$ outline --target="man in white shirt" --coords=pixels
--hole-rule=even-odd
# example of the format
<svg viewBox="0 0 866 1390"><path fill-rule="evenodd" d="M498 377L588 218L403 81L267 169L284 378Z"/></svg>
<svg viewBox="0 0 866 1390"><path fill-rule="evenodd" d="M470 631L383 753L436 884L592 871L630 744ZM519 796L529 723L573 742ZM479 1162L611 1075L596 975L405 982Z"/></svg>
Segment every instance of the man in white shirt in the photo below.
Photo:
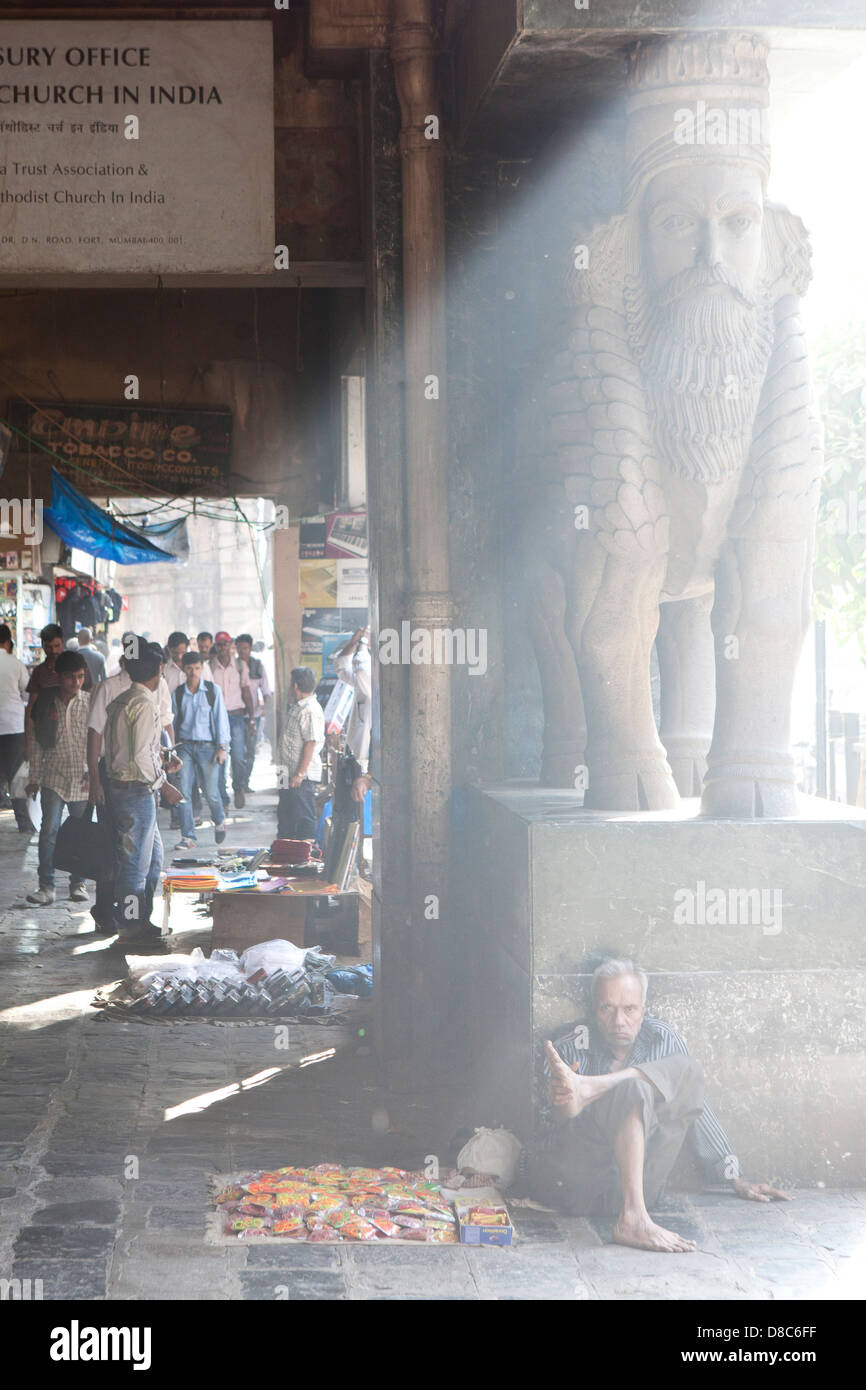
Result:
<svg viewBox="0 0 866 1390"><path fill-rule="evenodd" d="M0 623L0 783L7 782L11 793L12 783L24 759L25 746L24 719L28 699L27 690L30 674L27 668L13 653L12 633L8 625ZM20 833L31 833L35 830L30 820L26 797L12 797L12 806Z"/></svg>
<svg viewBox="0 0 866 1390"><path fill-rule="evenodd" d="M281 787L278 806L278 834L281 838L300 839L314 839L316 826L315 789L321 782L323 766L321 755L325 740L324 712L315 694L316 676L310 668L294 668L289 679L292 701L289 706L279 748L280 774L288 784Z"/></svg>
<svg viewBox="0 0 866 1390"><path fill-rule="evenodd" d="M369 645L369 627L356 630L351 640L332 654L331 661L339 678L354 689L354 699L346 731L347 746L360 770L354 776L365 775L368 769L369 747L372 722L372 663Z"/></svg>
<svg viewBox="0 0 866 1390"><path fill-rule="evenodd" d="M185 675L182 664L182 659L189 646L189 639L185 633L176 631L169 635L166 645L169 653L169 659L165 666L163 677L168 687L169 693L173 695L175 689L185 682Z"/></svg>
<svg viewBox="0 0 866 1390"><path fill-rule="evenodd" d="M228 714L231 733L231 768L235 806L240 810L245 804L247 730L254 711L247 664L231 653L232 637L227 631L219 631L215 639L216 659L211 658L212 679L222 692ZM219 786L224 808L229 810L226 770L226 763L220 766Z"/></svg>
<svg viewBox="0 0 866 1390"><path fill-rule="evenodd" d="M87 756L92 798L98 806L102 798L99 764L103 751L103 737L109 705L124 691L129 688L131 681L121 658L121 670L97 685L91 694L88 721L88 737ZM165 678L161 677L156 689L161 728L167 733L169 743L173 743L173 718L170 693Z"/></svg>
<svg viewBox="0 0 866 1390"><path fill-rule="evenodd" d="M144 643L139 659L126 658L125 666L132 684L110 704L105 726L105 782L117 836L118 868L116 888L118 903L118 945L160 946L162 940L160 930L150 920L155 892L163 864L163 848L157 821L157 791L165 785L166 773L179 770L180 760L173 756L165 763L160 746L160 714L157 696L161 664L158 655ZM170 804L180 799L180 793L168 785L164 793Z"/></svg>
<svg viewBox="0 0 866 1390"><path fill-rule="evenodd" d="M109 709L114 700L130 688L132 683L125 666L127 658L121 655L121 670L98 684L92 692L87 723L87 761L89 777L90 799L96 806L98 823L113 832L114 820L106 795L108 791L103 755L104 747L104 733ZM106 932L114 932L116 925L115 892L115 866L111 866L105 879L97 882L92 916L98 928ZM170 745L174 742L171 699L165 679L160 677L156 690L160 727L167 735ZM144 639L137 639L138 647L133 642L134 634L125 634L126 647L130 654L145 647Z"/></svg>
<svg viewBox="0 0 866 1390"><path fill-rule="evenodd" d="M235 647L240 659L247 664L250 690L253 704L253 717L248 727L244 792L249 792L249 781L254 765L256 752L262 724L272 693L267 673L261 658L253 655L253 639L251 634L245 633L235 637Z"/></svg>
<svg viewBox="0 0 866 1390"><path fill-rule="evenodd" d="M203 630L196 636L196 648L202 656L203 664L202 679L213 680L212 666L216 656L213 634Z"/></svg>
<svg viewBox="0 0 866 1390"><path fill-rule="evenodd" d="M92 643L92 630L86 626L79 629L77 635L78 649L85 658L94 686L106 678L106 664L103 656Z"/></svg>

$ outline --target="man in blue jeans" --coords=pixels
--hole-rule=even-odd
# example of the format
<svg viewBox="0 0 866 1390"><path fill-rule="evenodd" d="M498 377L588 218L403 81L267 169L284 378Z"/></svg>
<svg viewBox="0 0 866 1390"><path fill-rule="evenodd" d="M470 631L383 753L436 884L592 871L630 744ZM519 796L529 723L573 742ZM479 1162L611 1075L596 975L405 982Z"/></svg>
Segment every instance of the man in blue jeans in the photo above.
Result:
<svg viewBox="0 0 866 1390"><path fill-rule="evenodd" d="M31 708L30 781L26 789L29 797L41 790L42 821L39 838L39 889L26 897L29 903L45 907L55 901L54 851L64 809L72 816L81 817L89 809L86 755L89 696L82 692L88 668L84 657L78 652L60 652L53 667L58 683L40 689ZM71 880L70 899L87 903L88 896L82 880Z"/></svg>
<svg viewBox="0 0 866 1390"><path fill-rule="evenodd" d="M161 722L157 693L162 665L158 655L142 643L138 659L126 658L125 667L132 684L112 701L108 708L105 730L105 762L111 812L116 825L118 856L117 898L119 905L118 947L159 948L163 944L160 929L150 921L154 897L163 864L163 848L157 821L158 792L162 786L169 805L179 803L182 794L166 783L166 774L180 769L180 760L174 755L164 761L160 744Z"/></svg>
<svg viewBox="0 0 866 1390"><path fill-rule="evenodd" d="M199 652L188 652L181 658L185 681L173 691L173 721L181 764L180 788L185 800L178 805L182 837L176 849L192 849L197 843L191 799L196 776L206 798L214 822L216 843L222 843L225 838L225 814L218 784L219 768L225 763L227 752L231 745L231 731L222 691L211 681L202 679L204 661Z"/></svg>

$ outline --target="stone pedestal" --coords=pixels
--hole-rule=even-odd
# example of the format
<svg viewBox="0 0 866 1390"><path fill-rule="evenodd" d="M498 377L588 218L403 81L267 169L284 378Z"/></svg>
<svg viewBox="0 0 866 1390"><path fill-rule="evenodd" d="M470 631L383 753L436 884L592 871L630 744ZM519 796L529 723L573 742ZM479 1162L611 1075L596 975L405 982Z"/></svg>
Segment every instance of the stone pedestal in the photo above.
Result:
<svg viewBox="0 0 866 1390"><path fill-rule="evenodd" d="M468 929L473 943L473 1005L477 1091L483 1122L502 1122L525 1138L532 1124L534 1067L539 1041L586 1017L582 960L601 945L637 959L651 975L647 1010L676 1025L704 1068L708 1092L745 1173L792 1182L862 1183L866 1174L866 946L866 815L852 808L805 797L800 820L737 822L698 818L696 801L676 812L605 814L582 810L576 794L516 785L470 793L466 819Z"/></svg>

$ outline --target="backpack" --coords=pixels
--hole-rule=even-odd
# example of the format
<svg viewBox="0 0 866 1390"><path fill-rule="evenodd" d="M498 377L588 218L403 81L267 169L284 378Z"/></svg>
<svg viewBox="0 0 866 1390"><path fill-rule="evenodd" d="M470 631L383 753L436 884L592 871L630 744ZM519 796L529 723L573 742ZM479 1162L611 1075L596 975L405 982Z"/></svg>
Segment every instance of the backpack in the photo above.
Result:
<svg viewBox="0 0 866 1390"><path fill-rule="evenodd" d="M215 703L215 687L212 681L202 680L209 707L212 739L216 743L216 726L213 711ZM176 739L182 708L182 694L187 688L184 681L172 692L172 704L173 708Z"/></svg>

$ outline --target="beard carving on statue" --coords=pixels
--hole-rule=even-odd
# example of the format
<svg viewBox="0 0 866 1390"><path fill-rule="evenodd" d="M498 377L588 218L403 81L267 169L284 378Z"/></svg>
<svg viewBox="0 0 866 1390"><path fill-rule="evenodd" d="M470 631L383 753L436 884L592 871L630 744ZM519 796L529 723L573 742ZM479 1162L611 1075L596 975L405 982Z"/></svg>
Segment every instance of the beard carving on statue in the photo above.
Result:
<svg viewBox="0 0 866 1390"><path fill-rule="evenodd" d="M682 479L719 483L742 469L751 443L753 425L772 349L773 318L764 294L749 296L736 273L725 266L703 267L686 267L655 293L648 293L644 276L625 277L624 302L629 344L642 374L659 456Z"/></svg>

